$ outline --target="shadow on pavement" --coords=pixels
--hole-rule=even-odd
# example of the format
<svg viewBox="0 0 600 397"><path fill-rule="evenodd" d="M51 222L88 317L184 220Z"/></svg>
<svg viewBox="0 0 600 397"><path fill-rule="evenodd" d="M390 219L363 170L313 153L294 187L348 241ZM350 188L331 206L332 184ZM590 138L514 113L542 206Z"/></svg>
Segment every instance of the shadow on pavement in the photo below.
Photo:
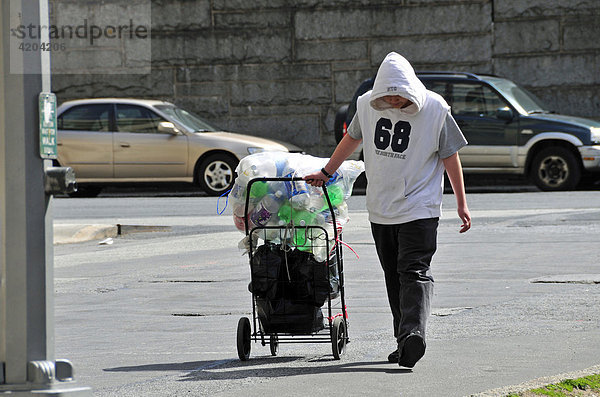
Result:
<svg viewBox="0 0 600 397"><path fill-rule="evenodd" d="M248 361L241 361L237 359L230 359L218 361L202 361L175 363L150 364L135 366L108 368L103 370L107 372L165 371L189 371L179 381L203 381L226 380L253 378L263 378L284 377L313 374L350 373L356 372L405 373L412 373L412 369L402 368L385 361L363 362L345 362L323 357L308 362L314 363L318 361L319 365L298 365L298 361L307 358L294 356L280 357L265 356L254 358Z"/></svg>

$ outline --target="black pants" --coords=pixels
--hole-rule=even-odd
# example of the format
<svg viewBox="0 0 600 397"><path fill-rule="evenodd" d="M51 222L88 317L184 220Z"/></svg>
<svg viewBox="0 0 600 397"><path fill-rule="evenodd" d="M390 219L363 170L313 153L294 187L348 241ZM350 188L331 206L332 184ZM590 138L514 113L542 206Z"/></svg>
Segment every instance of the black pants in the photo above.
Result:
<svg viewBox="0 0 600 397"><path fill-rule="evenodd" d="M430 313L430 303L433 293L433 280L430 269L431 260L436 250L437 242L437 229L439 222L439 218L428 218L400 224L386 225L370 223L379 259L384 271L386 285L389 302L393 316L394 334L400 347L408 335L412 333L419 333L425 338L426 323Z"/></svg>

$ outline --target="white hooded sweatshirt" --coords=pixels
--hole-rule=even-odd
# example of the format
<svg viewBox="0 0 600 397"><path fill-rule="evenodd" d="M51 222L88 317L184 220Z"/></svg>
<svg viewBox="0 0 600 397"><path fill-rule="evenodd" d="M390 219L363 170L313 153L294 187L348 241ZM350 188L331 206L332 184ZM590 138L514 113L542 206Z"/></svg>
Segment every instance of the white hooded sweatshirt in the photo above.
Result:
<svg viewBox="0 0 600 397"><path fill-rule="evenodd" d="M386 56L379 68L372 90L359 97L357 103L357 112L352 124L348 131L353 138L363 140L363 149L367 181L367 205L370 221L379 224L395 224L409 222L415 220L440 216L443 190L443 179L444 167L440 155L442 151L446 158L467 143L459 130L450 140L442 136L442 130L446 131L445 124L449 116L449 107L441 96L427 89L417 77L410 63L399 54L392 52ZM412 104L402 109L394 109L381 98L387 95L399 95L410 100ZM440 141L446 147L440 148Z"/></svg>

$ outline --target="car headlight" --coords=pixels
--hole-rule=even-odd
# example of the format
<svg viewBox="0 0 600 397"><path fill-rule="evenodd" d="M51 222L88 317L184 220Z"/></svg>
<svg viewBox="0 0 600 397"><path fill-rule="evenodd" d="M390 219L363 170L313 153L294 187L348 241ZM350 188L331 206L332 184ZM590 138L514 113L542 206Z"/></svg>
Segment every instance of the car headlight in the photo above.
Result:
<svg viewBox="0 0 600 397"><path fill-rule="evenodd" d="M250 154L258 153L260 152L264 152L265 150L265 148L259 147L248 147L247 150L249 153Z"/></svg>
<svg viewBox="0 0 600 397"><path fill-rule="evenodd" d="M600 127L592 127L590 128L591 136L591 140L596 143L600 143Z"/></svg>

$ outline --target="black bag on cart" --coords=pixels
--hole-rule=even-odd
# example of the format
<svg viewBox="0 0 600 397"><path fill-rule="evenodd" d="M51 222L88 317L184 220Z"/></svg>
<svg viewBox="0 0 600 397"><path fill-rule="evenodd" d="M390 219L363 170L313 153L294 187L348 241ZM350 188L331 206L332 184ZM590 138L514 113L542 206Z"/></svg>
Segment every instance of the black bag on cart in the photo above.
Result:
<svg viewBox="0 0 600 397"><path fill-rule="evenodd" d="M258 247L252 257L252 279L248 289L256 296L256 310L262 328L265 333L312 333L324 329L323 316L321 308L327 300L329 293L334 299L339 291L339 280L335 256L331 256L328 267L326 261L318 262L312 253L307 252L296 249L286 251L282 250L280 245L270 244L265 244Z"/></svg>
<svg viewBox="0 0 600 397"><path fill-rule="evenodd" d="M279 288L280 274L282 263L281 251L278 245L264 244L257 248L252 257L251 283L249 285L249 291L262 298L275 299L278 295Z"/></svg>
<svg viewBox="0 0 600 397"><path fill-rule="evenodd" d="M292 294L291 298L321 307L327 300L328 295L331 294L332 299L336 298L339 293L339 277L337 269L337 261L335 255L330 257L328 267L326 261L318 262L312 254L298 250L295 250L291 256L292 260L287 260L290 267Z"/></svg>
<svg viewBox="0 0 600 397"><path fill-rule="evenodd" d="M273 300L264 299L256 297L256 307L258 318L264 333L291 333L308 334L324 329L323 315L320 307L316 307L312 304L300 303L284 298Z"/></svg>

